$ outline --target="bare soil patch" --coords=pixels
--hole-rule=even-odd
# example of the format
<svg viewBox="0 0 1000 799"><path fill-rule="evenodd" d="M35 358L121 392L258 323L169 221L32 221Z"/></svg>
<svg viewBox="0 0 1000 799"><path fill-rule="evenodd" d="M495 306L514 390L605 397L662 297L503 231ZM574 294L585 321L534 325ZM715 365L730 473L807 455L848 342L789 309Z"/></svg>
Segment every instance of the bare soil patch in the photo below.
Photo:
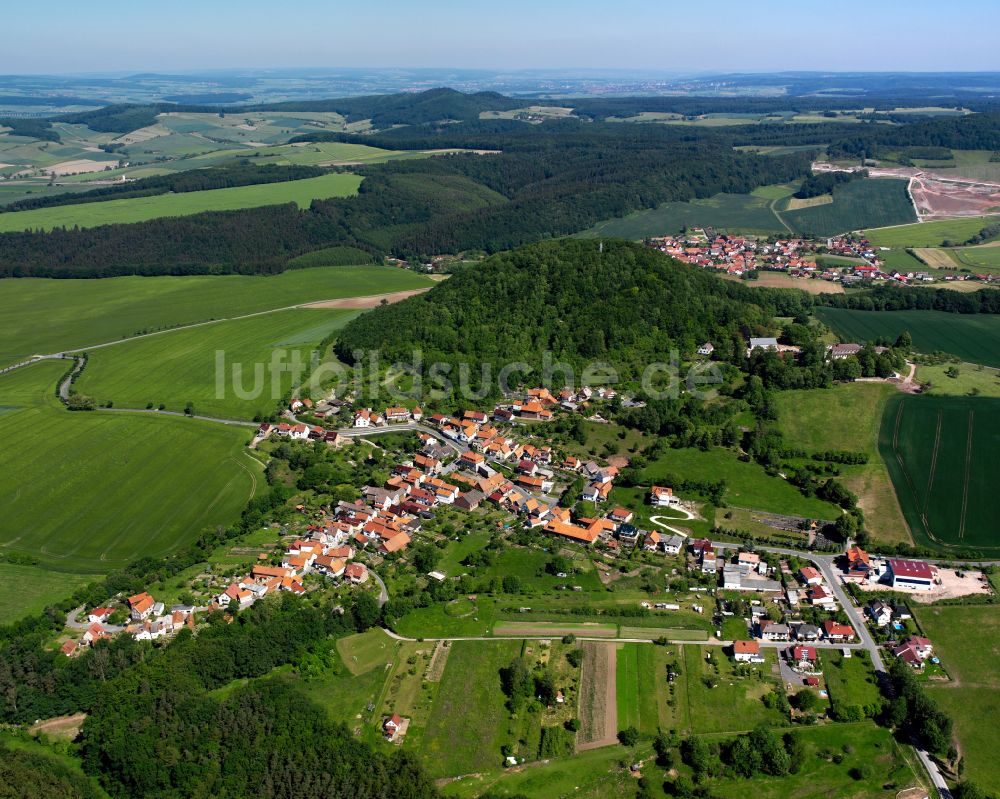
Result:
<svg viewBox="0 0 1000 799"><path fill-rule="evenodd" d="M828 204L833 204L833 199L832 194L819 195L819 196L802 199L791 197L788 202L787 210L796 210Z"/></svg>
<svg viewBox="0 0 1000 799"><path fill-rule="evenodd" d="M52 718L44 721L40 721L28 728L28 732L33 735L43 734L51 738L55 738L72 741L76 738L86 718L85 712L71 715Z"/></svg>
<svg viewBox="0 0 1000 799"><path fill-rule="evenodd" d="M429 682L440 682L442 676L451 650L451 642L439 641L436 646L427 668L425 675L425 679Z"/></svg>
<svg viewBox="0 0 1000 799"><path fill-rule="evenodd" d="M577 752L617 744L616 666L618 645L610 643L584 642L584 658L582 663L579 708L581 727L577 739Z"/></svg>
<svg viewBox="0 0 1000 799"><path fill-rule="evenodd" d="M300 306L304 308L327 309L368 309L376 307L384 302L388 304L393 304L409 297L425 293L430 287L362 297L345 298L316 302Z"/></svg>
<svg viewBox="0 0 1000 799"><path fill-rule="evenodd" d="M780 288L789 288L798 289L810 294L844 294L844 287L839 283L813 278L799 278L780 272L772 272L760 271L756 280L750 281L743 281L740 277L725 275L721 277L743 283L751 287Z"/></svg>
<svg viewBox="0 0 1000 799"><path fill-rule="evenodd" d="M116 167L118 162L109 160L101 161L89 159L79 159L69 161L61 162L43 170L55 176L62 176L76 174L98 172L103 171L108 167Z"/></svg>

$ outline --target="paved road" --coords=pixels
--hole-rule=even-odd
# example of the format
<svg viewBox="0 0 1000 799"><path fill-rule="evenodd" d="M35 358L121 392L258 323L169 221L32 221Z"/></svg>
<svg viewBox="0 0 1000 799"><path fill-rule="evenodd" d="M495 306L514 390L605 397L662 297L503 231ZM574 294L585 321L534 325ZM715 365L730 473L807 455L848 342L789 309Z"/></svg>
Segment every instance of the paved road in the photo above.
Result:
<svg viewBox="0 0 1000 799"><path fill-rule="evenodd" d="M380 592L378 602L380 608L386 604L389 598L387 589L381 577L371 569L369 569L369 573L378 584L380 589Z"/></svg>

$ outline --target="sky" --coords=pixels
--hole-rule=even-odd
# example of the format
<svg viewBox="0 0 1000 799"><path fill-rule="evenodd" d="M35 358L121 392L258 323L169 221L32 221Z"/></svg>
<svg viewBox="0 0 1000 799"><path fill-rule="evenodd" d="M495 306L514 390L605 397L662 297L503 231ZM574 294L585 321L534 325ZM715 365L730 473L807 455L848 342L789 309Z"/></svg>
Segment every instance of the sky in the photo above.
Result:
<svg viewBox="0 0 1000 799"><path fill-rule="evenodd" d="M327 67L453 67L505 70L549 68L698 72L804 70L839 71L1000 71L1000 0L613 0L495 0L489 4L472 0L314 0L171 0L89 3L78 0L48 0L44 2L9 2L0 13L0 74L49 74L220 69Z"/></svg>

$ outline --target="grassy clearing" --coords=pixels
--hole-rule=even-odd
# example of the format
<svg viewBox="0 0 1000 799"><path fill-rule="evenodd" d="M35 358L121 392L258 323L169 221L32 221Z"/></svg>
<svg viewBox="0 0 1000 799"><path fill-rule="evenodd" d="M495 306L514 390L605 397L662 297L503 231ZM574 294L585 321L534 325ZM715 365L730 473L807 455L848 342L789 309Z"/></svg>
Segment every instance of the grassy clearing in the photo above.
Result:
<svg viewBox="0 0 1000 799"><path fill-rule="evenodd" d="M506 738L504 696L501 690L499 673L521 650L520 642L454 642L452 649L424 734L420 754L429 773L438 777L466 774L496 766L501 760L500 747Z"/></svg>
<svg viewBox="0 0 1000 799"><path fill-rule="evenodd" d="M929 683L927 687L932 696L953 719L962 755L965 760L967 777L989 792L1000 791L1000 762L996 757L996 736L992 731L1000 714L1000 629L1000 610L995 606L942 606L917 608L916 617L953 679L950 683Z"/></svg>
<svg viewBox="0 0 1000 799"><path fill-rule="evenodd" d="M844 658L841 652L834 650L824 653L824 676L831 700L849 705L856 705L862 707L878 704L881 694L874 671L867 653L861 650L854 650L851 658Z"/></svg>
<svg viewBox="0 0 1000 799"><path fill-rule="evenodd" d="M0 214L0 232L76 227L87 228L111 224L134 223L164 217L177 217L212 211L226 211L268 205L295 203L301 208L307 207L312 200L350 196L356 193L361 181L359 176L343 173L335 173L318 177L285 182L151 196L44 208Z"/></svg>
<svg viewBox="0 0 1000 799"><path fill-rule="evenodd" d="M910 535L885 465L878 451L878 435L886 403L898 390L887 384L851 383L824 389L783 392L778 395L779 427L785 438L795 446L811 451L843 450L866 452L871 460L864 466L844 467L843 482L859 496L859 503L864 511L868 527L876 539L887 543L910 542Z"/></svg>
<svg viewBox="0 0 1000 799"><path fill-rule="evenodd" d="M816 309L817 317L837 332L845 341L871 341L881 337L894 340L904 329L911 333L915 350L928 353L940 351L953 355L965 361L1000 367L1000 317L987 314L956 314L939 311L910 310L906 311L861 311L825 307Z"/></svg>
<svg viewBox="0 0 1000 799"><path fill-rule="evenodd" d="M0 366L36 353L51 353L66 349L77 349L167 327L230 317L309 302L427 287L434 282L411 271L385 267L365 266L291 270L275 276L241 276L127 277L99 279L51 279L27 278L0 281Z"/></svg>
<svg viewBox="0 0 1000 799"><path fill-rule="evenodd" d="M397 643L380 628L375 628L367 632L338 639L337 644L337 649L346 667L352 674L357 675L363 674L375 668L384 667L393 660Z"/></svg>
<svg viewBox="0 0 1000 799"><path fill-rule="evenodd" d="M738 460L733 452L719 448L706 451L691 449L672 449L642 470L641 479L650 484L658 484L667 474L678 474L690 479L715 481L723 478L727 482L726 502L731 505L812 518L835 519L839 512L833 505L815 498L803 496L795 487L778 477L770 477L760 465Z"/></svg>
<svg viewBox="0 0 1000 799"><path fill-rule="evenodd" d="M836 187L833 192L832 202L794 210L782 210L781 215L793 228L801 233L828 236L866 227L878 227L915 221L916 216L907 191L908 180L868 179L854 181Z"/></svg>
<svg viewBox="0 0 1000 799"><path fill-rule="evenodd" d="M984 216L980 217L935 221L877 229L873 225L866 234L870 241L877 246L886 246L896 248L931 248L940 246L944 241L962 242L967 240L983 228L1000 220L999 216Z"/></svg>
<svg viewBox="0 0 1000 799"><path fill-rule="evenodd" d="M175 331L91 351L87 366L75 385L78 392L95 398L99 402L113 401L115 407L146 408L148 403L176 411L183 410L187 402L193 402L195 414L240 419L269 415L292 385L292 370L271 366L276 363L308 365L311 355L321 340L355 316L358 312L342 310L289 310Z"/></svg>
<svg viewBox="0 0 1000 799"><path fill-rule="evenodd" d="M775 650L765 650L766 663L756 666L754 676L736 677L733 662L724 653L721 647L684 646L682 671L686 696L682 695L680 701L686 701L691 731L695 733L730 732L748 730L761 723L780 725L785 722L779 712L765 707L761 698L779 685L770 674L775 661Z"/></svg>
<svg viewBox="0 0 1000 799"><path fill-rule="evenodd" d="M494 625L493 631L495 636L560 636L572 634L582 637L595 638L613 638L617 636L617 625L611 624L559 622L520 622L504 621Z"/></svg>
<svg viewBox="0 0 1000 799"><path fill-rule="evenodd" d="M1000 370L977 364L960 363L929 366L921 365L917 367L916 378L924 387L924 393L933 396L969 396L1000 397ZM957 370L957 375L951 374L947 374L951 370Z"/></svg>
<svg viewBox="0 0 1000 799"><path fill-rule="evenodd" d="M996 274L1000 269L1000 246L992 245L982 245L984 246L971 247L945 251L954 257L960 265L969 267L976 271Z"/></svg>
<svg viewBox="0 0 1000 799"><path fill-rule="evenodd" d="M65 362L43 362L0 377L0 405L17 406L0 415L0 438L6 441L6 460L18 467L0 472L0 504L6 509L0 522L0 546L35 556L39 561L65 571L103 573L141 555L158 556L191 542L204 527L228 524L235 519L260 482L261 465L245 455L246 431L188 419L99 412L70 414L54 398L54 385L65 369Z"/></svg>
<svg viewBox="0 0 1000 799"><path fill-rule="evenodd" d="M1000 547L995 531L993 487L1000 476L1000 466L995 458L996 442L1000 437L1000 400L980 398L928 397L898 395L887 403L879 441L880 452L887 464L905 516L916 540L938 546L955 546L993 550Z"/></svg>
<svg viewBox="0 0 1000 799"><path fill-rule="evenodd" d="M877 451L878 432L885 403L897 391L892 385L867 383L838 384L830 389L797 390L780 392L776 398L780 429L785 438L796 447L819 452L830 450L859 451L874 455Z"/></svg>
<svg viewBox="0 0 1000 799"><path fill-rule="evenodd" d="M46 607L67 597L77 589L97 579L96 575L83 575L49 571L41 567L0 562L0 618L6 624L41 611Z"/></svg>

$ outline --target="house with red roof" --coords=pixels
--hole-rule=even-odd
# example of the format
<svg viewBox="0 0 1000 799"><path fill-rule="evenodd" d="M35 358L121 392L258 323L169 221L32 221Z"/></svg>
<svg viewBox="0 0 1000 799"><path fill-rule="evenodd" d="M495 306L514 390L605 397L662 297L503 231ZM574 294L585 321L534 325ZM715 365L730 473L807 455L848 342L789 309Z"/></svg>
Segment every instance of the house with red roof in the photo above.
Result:
<svg viewBox="0 0 1000 799"><path fill-rule="evenodd" d="M734 642L733 647L734 658L737 662L758 663L763 663L765 659L762 655L759 642L755 640L739 640Z"/></svg>

